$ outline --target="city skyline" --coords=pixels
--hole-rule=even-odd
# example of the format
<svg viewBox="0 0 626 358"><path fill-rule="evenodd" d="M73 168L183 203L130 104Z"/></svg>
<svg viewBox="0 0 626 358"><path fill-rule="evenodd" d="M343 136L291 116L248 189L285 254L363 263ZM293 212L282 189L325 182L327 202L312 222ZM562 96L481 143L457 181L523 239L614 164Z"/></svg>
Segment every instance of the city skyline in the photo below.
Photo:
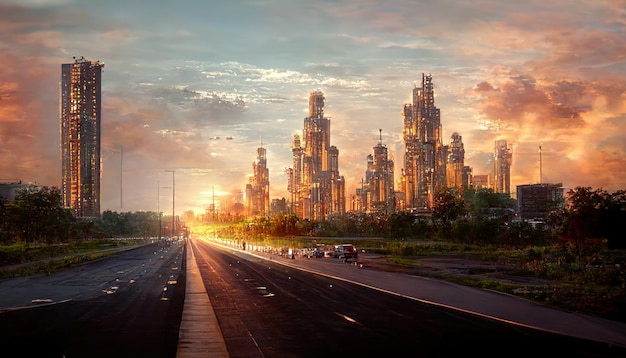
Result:
<svg viewBox="0 0 626 358"><path fill-rule="evenodd" d="M211 205L245 190L261 136L270 174L270 198L289 198L285 168L292 166L292 136L302 132L302 123L308 112L308 94L318 89L324 92L333 141L339 152L339 171L346 180L346 196L353 194L364 176L366 159L381 133L396 166L401 162L402 110L424 73L432 75L437 106L441 110L442 140L448 145L454 132L463 137L466 165L472 167L473 175L492 174L495 141L504 139L512 148L511 193L517 185L559 182L567 189L583 185L612 191L626 188L626 62L623 49L626 42L626 1L528 1L523 3L494 1L459 2L455 1L335 1L331 2L281 1L154 1L149 8L139 2L110 1L30 0L0 2L0 153L0 178L60 187L59 128L59 66L77 56L107 64L102 74L102 210L130 211L166 209L172 194L163 188L172 185L169 171L176 170L176 212L189 209L202 213ZM543 164L540 173L539 146Z"/></svg>

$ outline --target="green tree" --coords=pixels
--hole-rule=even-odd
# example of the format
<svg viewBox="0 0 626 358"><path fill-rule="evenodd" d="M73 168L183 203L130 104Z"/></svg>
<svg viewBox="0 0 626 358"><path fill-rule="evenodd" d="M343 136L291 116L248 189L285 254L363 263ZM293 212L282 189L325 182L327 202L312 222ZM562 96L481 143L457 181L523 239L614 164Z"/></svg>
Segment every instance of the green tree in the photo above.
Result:
<svg viewBox="0 0 626 358"><path fill-rule="evenodd" d="M395 239L398 238L408 238L412 237L416 235L416 224L418 223L418 219L415 215L411 213L406 211L400 212L395 212L390 215L387 222L388 228L388 237Z"/></svg>
<svg viewBox="0 0 626 358"><path fill-rule="evenodd" d="M61 194L59 188L49 187L43 187L29 186L18 190L17 189L15 199L8 202L5 208L4 226L7 234L16 242L43 242L48 243L61 242L79 238L82 232L75 230L76 221L70 210L63 207Z"/></svg>
<svg viewBox="0 0 626 358"><path fill-rule="evenodd" d="M477 189L468 189L463 192L463 196L466 202L468 212L472 217L483 216L489 217L498 216L505 213L507 216L510 211L509 209L514 209L516 206L516 201L511 198L509 194L495 193L489 188L479 188Z"/></svg>
<svg viewBox="0 0 626 358"><path fill-rule="evenodd" d="M146 212L124 212L120 213L107 210L102 213L102 218L98 223L98 227L106 236L113 237L154 237L159 236L161 222L158 213L150 211Z"/></svg>

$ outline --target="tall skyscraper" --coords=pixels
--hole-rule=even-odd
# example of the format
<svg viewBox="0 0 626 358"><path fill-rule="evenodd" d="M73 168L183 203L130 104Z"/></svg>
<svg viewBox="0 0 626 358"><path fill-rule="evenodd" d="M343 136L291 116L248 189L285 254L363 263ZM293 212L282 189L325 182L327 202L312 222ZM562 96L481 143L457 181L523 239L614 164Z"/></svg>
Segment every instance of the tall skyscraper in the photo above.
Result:
<svg viewBox="0 0 626 358"><path fill-rule="evenodd" d="M256 161L252 164L253 168L253 175L250 179L250 183L246 187L246 196L248 203L248 215L257 215L268 216L270 212L269 178L269 170L267 167L266 149L262 146L257 149L257 156Z"/></svg>
<svg viewBox="0 0 626 358"><path fill-rule="evenodd" d="M104 65L98 61L92 62L87 60L83 57L74 58L74 63L62 64L60 123L61 127L60 147L62 170L62 183L61 187L64 205L72 210L77 217L92 218L100 217L101 187L101 75Z"/></svg>
<svg viewBox="0 0 626 358"><path fill-rule="evenodd" d="M304 119L304 126L302 140L298 135L294 136L292 150L294 164L289 173L290 177L289 191L292 195L293 200L291 204L292 212L301 218L321 221L333 214L341 214L345 212L345 178L339 175L339 152L336 147L330 145L330 118L324 116L325 97L321 91L313 91L309 97L309 116Z"/></svg>
<svg viewBox="0 0 626 358"><path fill-rule="evenodd" d="M451 188L455 187L460 189L467 188L466 181L467 183L467 173L465 172L466 168L464 166L464 155L465 153L461 135L455 132L451 137L451 141L449 146L449 150L447 164L447 186Z"/></svg>
<svg viewBox="0 0 626 358"><path fill-rule="evenodd" d="M403 112L404 118L403 140L404 144L404 166L402 176L404 187L406 207L410 209L431 209L434 197L446 184L446 167L447 147L442 144L441 137L440 109L435 106L434 97L434 88L431 75L422 74L422 86L413 89L413 104L405 104Z"/></svg>
<svg viewBox="0 0 626 358"><path fill-rule="evenodd" d="M510 172L512 161L512 154L506 140L495 140L494 169L494 193L501 193L510 194Z"/></svg>
<svg viewBox="0 0 626 358"><path fill-rule="evenodd" d="M464 189L468 189L472 187L473 183L473 171L472 167L468 166L464 166L463 169L463 173L462 177L463 187Z"/></svg>
<svg viewBox="0 0 626 358"><path fill-rule="evenodd" d="M376 206L382 206L387 212L391 212L395 211L394 176L394 162L389 158L387 146L382 143L382 133L380 130L380 136L378 144L373 149L375 155L367 155L367 168L361 188L357 188L357 194L353 201L352 210L369 212L376 210Z"/></svg>

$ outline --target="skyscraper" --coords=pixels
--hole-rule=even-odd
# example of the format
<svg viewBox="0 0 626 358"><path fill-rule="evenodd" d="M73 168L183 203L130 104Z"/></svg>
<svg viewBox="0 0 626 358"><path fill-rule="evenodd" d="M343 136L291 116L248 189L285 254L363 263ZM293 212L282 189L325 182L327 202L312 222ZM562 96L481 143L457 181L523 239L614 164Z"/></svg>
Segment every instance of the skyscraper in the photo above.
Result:
<svg viewBox="0 0 626 358"><path fill-rule="evenodd" d="M246 195L248 202L248 215L258 215L267 216L270 212L269 177L269 170L267 167L266 149L262 146L257 149L257 156L256 161L252 164L253 168L253 175L250 179L250 183L246 187Z"/></svg>
<svg viewBox="0 0 626 358"><path fill-rule="evenodd" d="M64 205L72 210L76 217L94 218L100 216L101 188L101 75L104 65L98 61L92 62L87 60L83 57L74 58L75 63L62 64L60 120L61 131L60 146L62 170L62 183L61 187Z"/></svg>
<svg viewBox="0 0 626 358"><path fill-rule="evenodd" d="M510 172L512 161L512 154L506 140L495 140L494 169L494 192L499 193L510 194Z"/></svg>
<svg viewBox="0 0 626 358"><path fill-rule="evenodd" d="M395 210L394 179L394 162L389 158L387 146L382 143L382 133L380 130L380 138L378 144L373 149L375 155L367 155L367 168L361 188L357 188L357 195L353 203L352 210L369 212L376 210L376 206L382 206L387 212L391 212Z"/></svg>
<svg viewBox="0 0 626 358"><path fill-rule="evenodd" d="M295 215L301 218L304 218L304 205L301 192L302 182L302 167L303 149L301 145L301 140L299 134L294 134L293 137L292 151L293 161L293 167L288 169L288 191L290 192L291 196L290 212Z"/></svg>
<svg viewBox="0 0 626 358"><path fill-rule="evenodd" d="M411 209L432 209L433 198L446 184L446 165L447 147L442 144L441 137L440 109L435 106L434 99L434 88L431 75L422 74L422 86L413 89L413 104L405 104L403 112L404 118L403 140L404 144L404 166L402 176L404 187L406 206Z"/></svg>
<svg viewBox="0 0 626 358"><path fill-rule="evenodd" d="M447 164L447 186L451 188L455 187L460 189L467 188L466 182L467 183L464 162L464 155L465 153L461 135L456 132L452 134L449 150Z"/></svg>
<svg viewBox="0 0 626 358"><path fill-rule="evenodd" d="M304 126L302 139L303 145L299 136L294 136L292 150L294 164L290 176L289 190L293 197L292 212L302 218L323 221L331 214L341 214L345 212L345 182L344 177L339 175L339 152L336 146L330 146L330 118L324 116L325 97L321 91L313 91L309 97L309 116L304 119Z"/></svg>

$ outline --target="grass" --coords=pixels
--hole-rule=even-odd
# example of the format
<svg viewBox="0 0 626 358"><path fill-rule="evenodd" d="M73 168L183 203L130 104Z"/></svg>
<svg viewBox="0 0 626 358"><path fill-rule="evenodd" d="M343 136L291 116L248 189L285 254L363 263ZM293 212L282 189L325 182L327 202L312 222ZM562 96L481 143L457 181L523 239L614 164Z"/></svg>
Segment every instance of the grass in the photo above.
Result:
<svg viewBox="0 0 626 358"><path fill-rule="evenodd" d="M58 272L77 265L102 258L113 254L117 250L142 244L147 242L143 239L135 239L123 240L109 239L107 240L87 240L75 242L68 244L53 244L49 245L37 244L15 244L7 246L0 246L0 256L3 264L0 268L0 279L20 277Z"/></svg>
<svg viewBox="0 0 626 358"><path fill-rule="evenodd" d="M73 255L61 258L38 261L23 265L18 265L0 268L0 279L12 278L45 274L49 275L50 274L61 271L79 264L96 260L110 255L113 253L90 253L92 254L80 255Z"/></svg>
<svg viewBox="0 0 626 358"><path fill-rule="evenodd" d="M548 283L541 285L519 283L500 277L490 277L480 272L459 274L443 271L419 271L421 275L444 280L467 286L491 290L514 295L562 309L594 315L626 323L626 272L624 268L626 254L625 250L608 250L601 247L585 250L576 248L552 247L531 247L523 249L512 249L493 247L482 247L432 242L401 242L388 244L383 250L371 249L373 251L386 255L386 262L410 268L419 268L419 258L428 257L454 257L491 262L513 268L503 273L506 277L515 277L536 278Z"/></svg>

